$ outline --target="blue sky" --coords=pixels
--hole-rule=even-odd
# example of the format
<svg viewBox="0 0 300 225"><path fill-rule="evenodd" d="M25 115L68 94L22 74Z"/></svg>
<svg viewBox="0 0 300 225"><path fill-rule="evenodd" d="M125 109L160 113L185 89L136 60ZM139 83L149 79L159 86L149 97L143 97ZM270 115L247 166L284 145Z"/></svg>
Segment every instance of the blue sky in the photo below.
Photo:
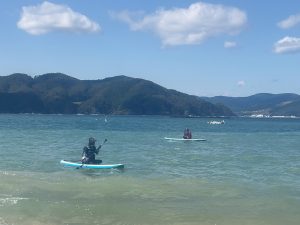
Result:
<svg viewBox="0 0 300 225"><path fill-rule="evenodd" d="M210 0L204 1L162 0L158 1L124 0L116 1L66 0L40 1L34 0L14 1L0 1L0 26L2 30L0 37L0 75L3 76L18 72L26 73L33 76L51 72L61 72L80 79L99 79L119 75L123 75L150 80L167 88L199 96L214 96L218 95L235 96L247 96L258 93L300 93L300 0L259 1L255 0Z"/></svg>

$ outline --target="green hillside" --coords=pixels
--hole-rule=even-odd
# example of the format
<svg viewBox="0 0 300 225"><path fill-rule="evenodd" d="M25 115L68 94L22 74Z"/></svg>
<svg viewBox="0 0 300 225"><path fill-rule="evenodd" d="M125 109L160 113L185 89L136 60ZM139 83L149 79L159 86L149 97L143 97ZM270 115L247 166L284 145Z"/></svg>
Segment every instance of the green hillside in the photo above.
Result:
<svg viewBox="0 0 300 225"><path fill-rule="evenodd" d="M223 105L210 103L197 97L178 92L174 90L169 90L150 81L123 76L119 76L108 78L101 80L79 80L61 73L52 73L38 76L33 78L25 74L14 74L7 76L0 77L0 113L61 113L74 114L78 113L89 114L95 113L104 114L144 115L161 115L184 116L190 115L195 116L234 116L231 110Z"/></svg>

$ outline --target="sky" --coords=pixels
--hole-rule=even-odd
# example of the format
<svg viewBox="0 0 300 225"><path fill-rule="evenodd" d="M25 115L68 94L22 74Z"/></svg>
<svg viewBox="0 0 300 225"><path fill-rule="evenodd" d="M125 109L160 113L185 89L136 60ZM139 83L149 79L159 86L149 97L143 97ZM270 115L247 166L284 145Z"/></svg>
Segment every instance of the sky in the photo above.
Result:
<svg viewBox="0 0 300 225"><path fill-rule="evenodd" d="M204 1L176 0L121 0L117 1L107 0L53 0L49 1L27 0L0 1L0 76L6 76L15 73L23 73L33 76L54 72L60 72L82 80L92 80L121 75L150 80L164 87L197 96L248 96L258 93L300 93L300 0L279 0L273 1L263 0L208 0Z"/></svg>

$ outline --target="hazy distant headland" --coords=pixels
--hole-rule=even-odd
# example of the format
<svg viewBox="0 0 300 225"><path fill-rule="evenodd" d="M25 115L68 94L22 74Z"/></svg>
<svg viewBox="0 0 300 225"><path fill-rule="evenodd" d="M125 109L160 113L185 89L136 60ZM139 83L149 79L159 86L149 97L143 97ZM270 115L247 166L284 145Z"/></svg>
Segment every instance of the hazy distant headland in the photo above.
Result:
<svg viewBox="0 0 300 225"><path fill-rule="evenodd" d="M33 77L19 73L0 77L0 113L34 113L57 114L105 114L128 115L159 115L182 116L234 116L235 114L227 107L222 104L209 102L201 98L165 88L159 85L147 80L123 76L119 76L97 80L80 80L64 74L58 73L50 73Z"/></svg>
<svg viewBox="0 0 300 225"><path fill-rule="evenodd" d="M225 105L231 109L235 114L242 116L258 116L269 117L267 116L275 117L284 116L288 117L293 116L300 117L300 95L290 93L278 94L261 93L257 94L247 97L231 97L219 96L208 98L207 96L202 98L213 103L220 103Z"/></svg>

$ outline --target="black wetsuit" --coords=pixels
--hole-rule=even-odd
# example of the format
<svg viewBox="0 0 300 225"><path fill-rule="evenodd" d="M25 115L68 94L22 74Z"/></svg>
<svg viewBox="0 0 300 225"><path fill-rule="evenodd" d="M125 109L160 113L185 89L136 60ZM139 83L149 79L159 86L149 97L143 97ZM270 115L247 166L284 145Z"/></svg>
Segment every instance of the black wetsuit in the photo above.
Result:
<svg viewBox="0 0 300 225"><path fill-rule="evenodd" d="M89 164L99 164L103 161L101 160L97 160L95 159L95 155L99 153L99 149L102 147L100 145L97 149L95 146L96 145L88 145L83 148L83 150L82 157L83 155L82 163Z"/></svg>

